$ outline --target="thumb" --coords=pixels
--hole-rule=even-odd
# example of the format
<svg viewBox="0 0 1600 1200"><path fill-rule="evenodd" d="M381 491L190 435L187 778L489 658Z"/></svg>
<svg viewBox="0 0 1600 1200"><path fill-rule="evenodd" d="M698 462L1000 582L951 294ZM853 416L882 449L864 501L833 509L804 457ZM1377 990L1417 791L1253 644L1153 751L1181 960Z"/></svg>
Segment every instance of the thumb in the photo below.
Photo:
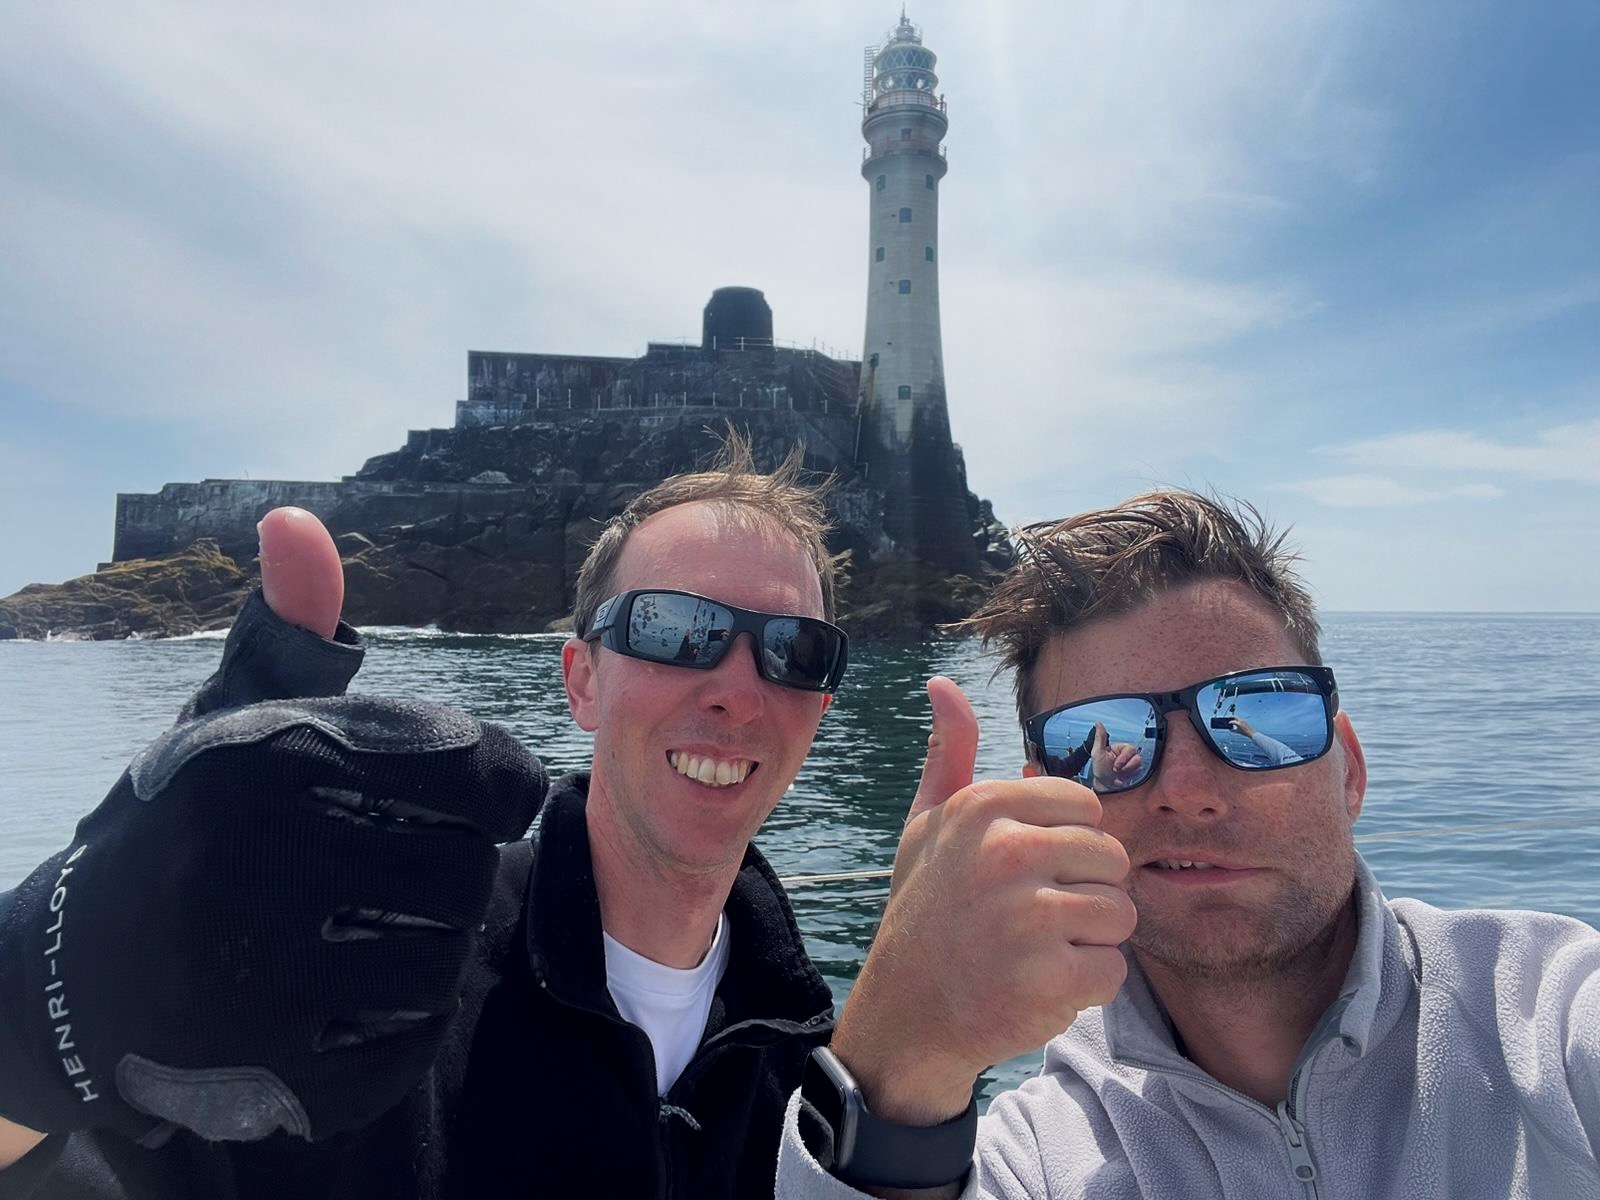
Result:
<svg viewBox="0 0 1600 1200"><path fill-rule="evenodd" d="M1092 752L1096 754L1102 754L1106 751L1108 744L1108 735L1102 722L1095 722Z"/></svg>
<svg viewBox="0 0 1600 1200"><path fill-rule="evenodd" d="M928 690L933 709L932 725L928 752L917 793L907 817L908 821L923 812L941 805L955 792L972 783L979 738L978 722L973 708L958 685L947 677L935 676L929 680Z"/></svg>
<svg viewBox="0 0 1600 1200"><path fill-rule="evenodd" d="M284 507L269 511L258 526L262 590L268 605L280 619L328 638L336 631L345 594L341 559L329 533L317 517L302 508Z"/></svg>

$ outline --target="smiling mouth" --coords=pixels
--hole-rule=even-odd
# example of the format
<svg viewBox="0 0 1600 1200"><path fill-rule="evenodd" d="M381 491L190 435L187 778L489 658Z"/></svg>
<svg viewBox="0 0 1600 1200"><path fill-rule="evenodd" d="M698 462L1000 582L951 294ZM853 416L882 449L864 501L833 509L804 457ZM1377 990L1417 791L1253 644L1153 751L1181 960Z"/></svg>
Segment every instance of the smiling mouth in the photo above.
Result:
<svg viewBox="0 0 1600 1200"><path fill-rule="evenodd" d="M757 767L756 763L743 759L721 759L669 749L667 756L668 763L680 774L708 787L719 788L728 787L743 782Z"/></svg>

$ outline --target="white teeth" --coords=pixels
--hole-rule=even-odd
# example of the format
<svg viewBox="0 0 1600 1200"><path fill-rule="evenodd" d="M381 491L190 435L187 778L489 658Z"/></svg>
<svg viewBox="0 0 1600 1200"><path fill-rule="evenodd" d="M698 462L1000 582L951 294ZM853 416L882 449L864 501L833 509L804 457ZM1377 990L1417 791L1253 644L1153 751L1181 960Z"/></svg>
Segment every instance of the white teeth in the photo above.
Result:
<svg viewBox="0 0 1600 1200"><path fill-rule="evenodd" d="M1213 864L1189 860L1177 860L1157 860L1157 865L1164 869L1213 869Z"/></svg>
<svg viewBox="0 0 1600 1200"><path fill-rule="evenodd" d="M748 775L754 764L746 760L725 760L673 751L668 752L669 763L681 774L707 786L724 787L742 782Z"/></svg>

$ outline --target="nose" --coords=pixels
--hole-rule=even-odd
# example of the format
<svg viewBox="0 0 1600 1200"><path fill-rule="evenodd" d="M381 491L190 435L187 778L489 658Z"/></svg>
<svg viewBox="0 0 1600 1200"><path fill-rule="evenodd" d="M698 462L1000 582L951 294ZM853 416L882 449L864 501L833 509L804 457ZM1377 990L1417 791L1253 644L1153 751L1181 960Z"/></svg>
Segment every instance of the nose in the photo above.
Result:
<svg viewBox="0 0 1600 1200"><path fill-rule="evenodd" d="M757 718L764 709L766 687L771 686L759 675L754 655L760 651L751 634L742 632L714 668L704 673L706 678L700 690L700 702L703 709L726 715L733 723L742 724Z"/></svg>
<svg viewBox="0 0 1600 1200"><path fill-rule="evenodd" d="M1221 774L1229 770L1201 741L1199 736L1182 714L1168 714L1161 764L1145 790L1146 809L1153 815L1178 816L1197 821L1219 821L1228 814L1227 781Z"/></svg>

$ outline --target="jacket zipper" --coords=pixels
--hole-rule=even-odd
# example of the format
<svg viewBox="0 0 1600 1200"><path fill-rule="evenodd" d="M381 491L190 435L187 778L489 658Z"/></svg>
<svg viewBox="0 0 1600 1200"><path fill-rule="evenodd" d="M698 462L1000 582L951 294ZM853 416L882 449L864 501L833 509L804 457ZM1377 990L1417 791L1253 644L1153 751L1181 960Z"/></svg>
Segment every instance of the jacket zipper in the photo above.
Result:
<svg viewBox="0 0 1600 1200"><path fill-rule="evenodd" d="M1317 1173L1307 1145L1304 1129L1289 1112L1286 1103L1280 1103L1277 1107L1278 1124L1288 1150L1293 1172L1297 1180L1302 1183L1313 1200L1319 1194L1316 1182Z"/></svg>
<svg viewBox="0 0 1600 1200"><path fill-rule="evenodd" d="M669 1200L673 1193L672 1163L668 1148L668 1139L670 1135L667 1125L670 1118L665 1109L665 1100L658 1100L656 1136L657 1142L659 1177L661 1181L661 1190L659 1194L664 1200Z"/></svg>
<svg viewBox="0 0 1600 1200"><path fill-rule="evenodd" d="M663 1097L658 1100L657 1122L658 1150L658 1161L662 1169L663 1196L670 1197L675 1194L673 1169L674 1161L670 1148L673 1135L671 1126L674 1121L683 1122L693 1133L701 1133L702 1127L689 1111Z"/></svg>
<svg viewBox="0 0 1600 1200"><path fill-rule="evenodd" d="M1305 1186L1313 1200L1318 1196L1317 1173L1310 1151L1305 1129L1296 1116L1296 1111L1304 1111L1308 1059L1299 1065L1291 1077L1287 1097L1278 1107L1280 1126L1283 1130L1294 1174Z"/></svg>
<svg viewBox="0 0 1600 1200"><path fill-rule="evenodd" d="M701 1045L666 1097L659 1097L657 1103L657 1156L662 1189L659 1194L662 1200L669 1200L676 1195L671 1148L672 1123L679 1120L698 1134L702 1127L689 1110L670 1101L671 1094L693 1082L693 1077L708 1069L709 1063L727 1046L734 1045L752 1049L759 1048L763 1043L753 1039L740 1040L745 1032L777 1029L781 1032L802 1033L823 1023L831 1023L831 1013L823 1012L801 1022L771 1019L751 1019L728 1026Z"/></svg>
<svg viewBox="0 0 1600 1200"><path fill-rule="evenodd" d="M670 1091L675 1091L694 1075L704 1070L709 1059L730 1043L756 1048L763 1044L759 1039L743 1037L748 1032L770 1031L782 1034L803 1034L821 1025L833 1023L831 1008L801 1021L773 1018L751 1018L727 1026L701 1045ZM666 1097L657 1097L656 1144L661 1189L658 1194L661 1200L670 1200L675 1192L672 1172L673 1160L668 1143L671 1133L668 1127L672 1119L684 1119L698 1132L700 1127L688 1110L673 1104ZM588 1004L559 1001L570 1007L632 1029L649 1046L648 1035L624 1020L619 1015ZM534 978L541 990L548 989L548 978L545 962L535 959L531 963ZM654 1092L655 1078L653 1066L647 1071L650 1089Z"/></svg>
<svg viewBox="0 0 1600 1200"><path fill-rule="evenodd" d="M1117 1060L1129 1066L1159 1074L1172 1075L1196 1082L1222 1093L1272 1122L1285 1142L1295 1180L1303 1185L1306 1195L1315 1200L1319 1195L1316 1180L1317 1172L1311 1156L1304 1129L1295 1118L1287 1100L1279 1105L1275 1111L1252 1098L1198 1071L1183 1071L1125 1056ZM1298 1089L1303 1072L1298 1068L1291 1078L1289 1092L1292 1099Z"/></svg>

